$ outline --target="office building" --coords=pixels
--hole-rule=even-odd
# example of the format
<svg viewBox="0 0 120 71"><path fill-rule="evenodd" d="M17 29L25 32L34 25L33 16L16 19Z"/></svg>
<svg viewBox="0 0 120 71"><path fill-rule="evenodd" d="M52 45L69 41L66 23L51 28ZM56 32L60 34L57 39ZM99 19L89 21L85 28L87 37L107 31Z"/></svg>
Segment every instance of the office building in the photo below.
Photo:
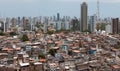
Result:
<svg viewBox="0 0 120 71"><path fill-rule="evenodd" d="M112 21L110 17L106 18L105 18L104 22L105 20L104 24L105 22L105 29L106 33L112 33Z"/></svg>
<svg viewBox="0 0 120 71"><path fill-rule="evenodd" d="M105 27L106 34L107 33L112 33L112 28L111 24L107 24Z"/></svg>
<svg viewBox="0 0 120 71"><path fill-rule="evenodd" d="M118 29L119 31L119 18L113 18L112 21L112 33L114 34L118 34L119 33Z"/></svg>
<svg viewBox="0 0 120 71"><path fill-rule="evenodd" d="M17 25L19 25L20 27L21 22L21 18L19 16L17 19Z"/></svg>
<svg viewBox="0 0 120 71"><path fill-rule="evenodd" d="M87 9L88 7L86 2L83 2L81 5L81 31L83 32L88 29L87 24Z"/></svg>
<svg viewBox="0 0 120 71"><path fill-rule="evenodd" d="M31 27L30 20L24 17L23 17L22 21L23 27L23 31L30 30L31 30Z"/></svg>
<svg viewBox="0 0 120 71"><path fill-rule="evenodd" d="M94 16L90 16L89 18L90 30L91 32L95 32L96 30L96 15L92 15Z"/></svg>
<svg viewBox="0 0 120 71"><path fill-rule="evenodd" d="M11 27L16 27L17 23L17 19L16 18L12 18L11 23L12 23Z"/></svg>
<svg viewBox="0 0 120 71"><path fill-rule="evenodd" d="M6 20L5 23L5 32L9 31L11 21L10 18L7 17L5 20Z"/></svg>
<svg viewBox="0 0 120 71"><path fill-rule="evenodd" d="M57 13L57 21L60 21L60 15L61 14Z"/></svg>

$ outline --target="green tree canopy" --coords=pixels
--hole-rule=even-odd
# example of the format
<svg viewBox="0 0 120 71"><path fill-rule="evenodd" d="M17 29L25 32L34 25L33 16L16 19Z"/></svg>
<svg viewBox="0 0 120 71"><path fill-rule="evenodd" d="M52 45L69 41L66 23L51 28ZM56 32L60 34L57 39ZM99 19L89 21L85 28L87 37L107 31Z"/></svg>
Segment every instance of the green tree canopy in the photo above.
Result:
<svg viewBox="0 0 120 71"><path fill-rule="evenodd" d="M103 23L101 25L101 30L105 30L106 28L105 29L106 25L107 24Z"/></svg>
<svg viewBox="0 0 120 71"><path fill-rule="evenodd" d="M27 35L25 34L21 37L21 41L26 42L24 41L29 41L29 39Z"/></svg>
<svg viewBox="0 0 120 71"><path fill-rule="evenodd" d="M72 50L68 50L68 55L72 55Z"/></svg>
<svg viewBox="0 0 120 71"><path fill-rule="evenodd" d="M55 56L56 51L54 49L50 49L49 52L52 56Z"/></svg>
<svg viewBox="0 0 120 71"><path fill-rule="evenodd" d="M13 36L18 34L15 32L10 32L10 36Z"/></svg>
<svg viewBox="0 0 120 71"><path fill-rule="evenodd" d="M79 41L79 47L82 47L82 43L83 42Z"/></svg>
<svg viewBox="0 0 120 71"><path fill-rule="evenodd" d="M46 59L45 58L45 54L41 53L37 56L40 58Z"/></svg>
<svg viewBox="0 0 120 71"><path fill-rule="evenodd" d="M87 32L91 33L91 31L87 29L84 31L82 32Z"/></svg>
<svg viewBox="0 0 120 71"><path fill-rule="evenodd" d="M47 34L52 35L54 32L55 31L47 31Z"/></svg>
<svg viewBox="0 0 120 71"><path fill-rule="evenodd" d="M5 33L1 32L0 31L0 36L5 36Z"/></svg>

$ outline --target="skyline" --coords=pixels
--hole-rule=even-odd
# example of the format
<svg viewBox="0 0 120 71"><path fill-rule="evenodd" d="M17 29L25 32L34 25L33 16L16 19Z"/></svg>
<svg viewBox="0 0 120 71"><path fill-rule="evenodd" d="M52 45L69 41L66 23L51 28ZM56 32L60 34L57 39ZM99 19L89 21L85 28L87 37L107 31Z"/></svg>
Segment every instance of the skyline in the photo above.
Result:
<svg viewBox="0 0 120 71"><path fill-rule="evenodd" d="M80 18L81 10L80 12L81 8L80 10L81 7L80 6L84 0L83 1L79 0L18 0L20 1L16 0L0 0L0 17L16 17L20 16L20 17L24 16L28 16L29 18L29 16L33 17L40 16L51 16L55 15L55 17L57 13L60 13L61 16L69 16L73 17L75 16L79 18ZM116 9L120 7L120 0L107 0L103 1L105 0L100 0L100 16L101 18L108 17L120 17L119 12L120 14L120 10ZM87 0L88 8L88 16L90 16L96 14L97 10L97 0Z"/></svg>

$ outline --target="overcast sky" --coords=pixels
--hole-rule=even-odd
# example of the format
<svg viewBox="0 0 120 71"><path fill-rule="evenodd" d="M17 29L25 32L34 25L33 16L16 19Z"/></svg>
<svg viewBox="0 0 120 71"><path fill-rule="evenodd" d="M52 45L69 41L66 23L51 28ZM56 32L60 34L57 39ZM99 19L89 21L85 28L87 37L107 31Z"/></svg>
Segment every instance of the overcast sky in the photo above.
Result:
<svg viewBox="0 0 120 71"><path fill-rule="evenodd" d="M3 17L12 17L25 16L29 17L28 16L36 17L34 16L52 16L59 12L61 16L69 16L73 17L75 16L79 18L80 16L80 5L83 1L87 1L88 7L88 14L89 16L95 14L97 11L97 0L0 0L0 16ZM100 17L120 17L120 0L100 0Z"/></svg>

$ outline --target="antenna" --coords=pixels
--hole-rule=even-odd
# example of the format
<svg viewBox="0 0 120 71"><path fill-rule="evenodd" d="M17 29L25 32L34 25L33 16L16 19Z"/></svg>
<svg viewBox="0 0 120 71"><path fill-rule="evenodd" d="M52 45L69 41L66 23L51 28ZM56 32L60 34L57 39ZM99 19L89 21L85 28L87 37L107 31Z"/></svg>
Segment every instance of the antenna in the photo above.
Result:
<svg viewBox="0 0 120 71"><path fill-rule="evenodd" d="M100 5L99 0L97 0L97 19L99 22L100 18L100 12L99 5L99 3Z"/></svg>
<svg viewBox="0 0 120 71"><path fill-rule="evenodd" d="M82 0L82 2L87 2L87 0Z"/></svg>

